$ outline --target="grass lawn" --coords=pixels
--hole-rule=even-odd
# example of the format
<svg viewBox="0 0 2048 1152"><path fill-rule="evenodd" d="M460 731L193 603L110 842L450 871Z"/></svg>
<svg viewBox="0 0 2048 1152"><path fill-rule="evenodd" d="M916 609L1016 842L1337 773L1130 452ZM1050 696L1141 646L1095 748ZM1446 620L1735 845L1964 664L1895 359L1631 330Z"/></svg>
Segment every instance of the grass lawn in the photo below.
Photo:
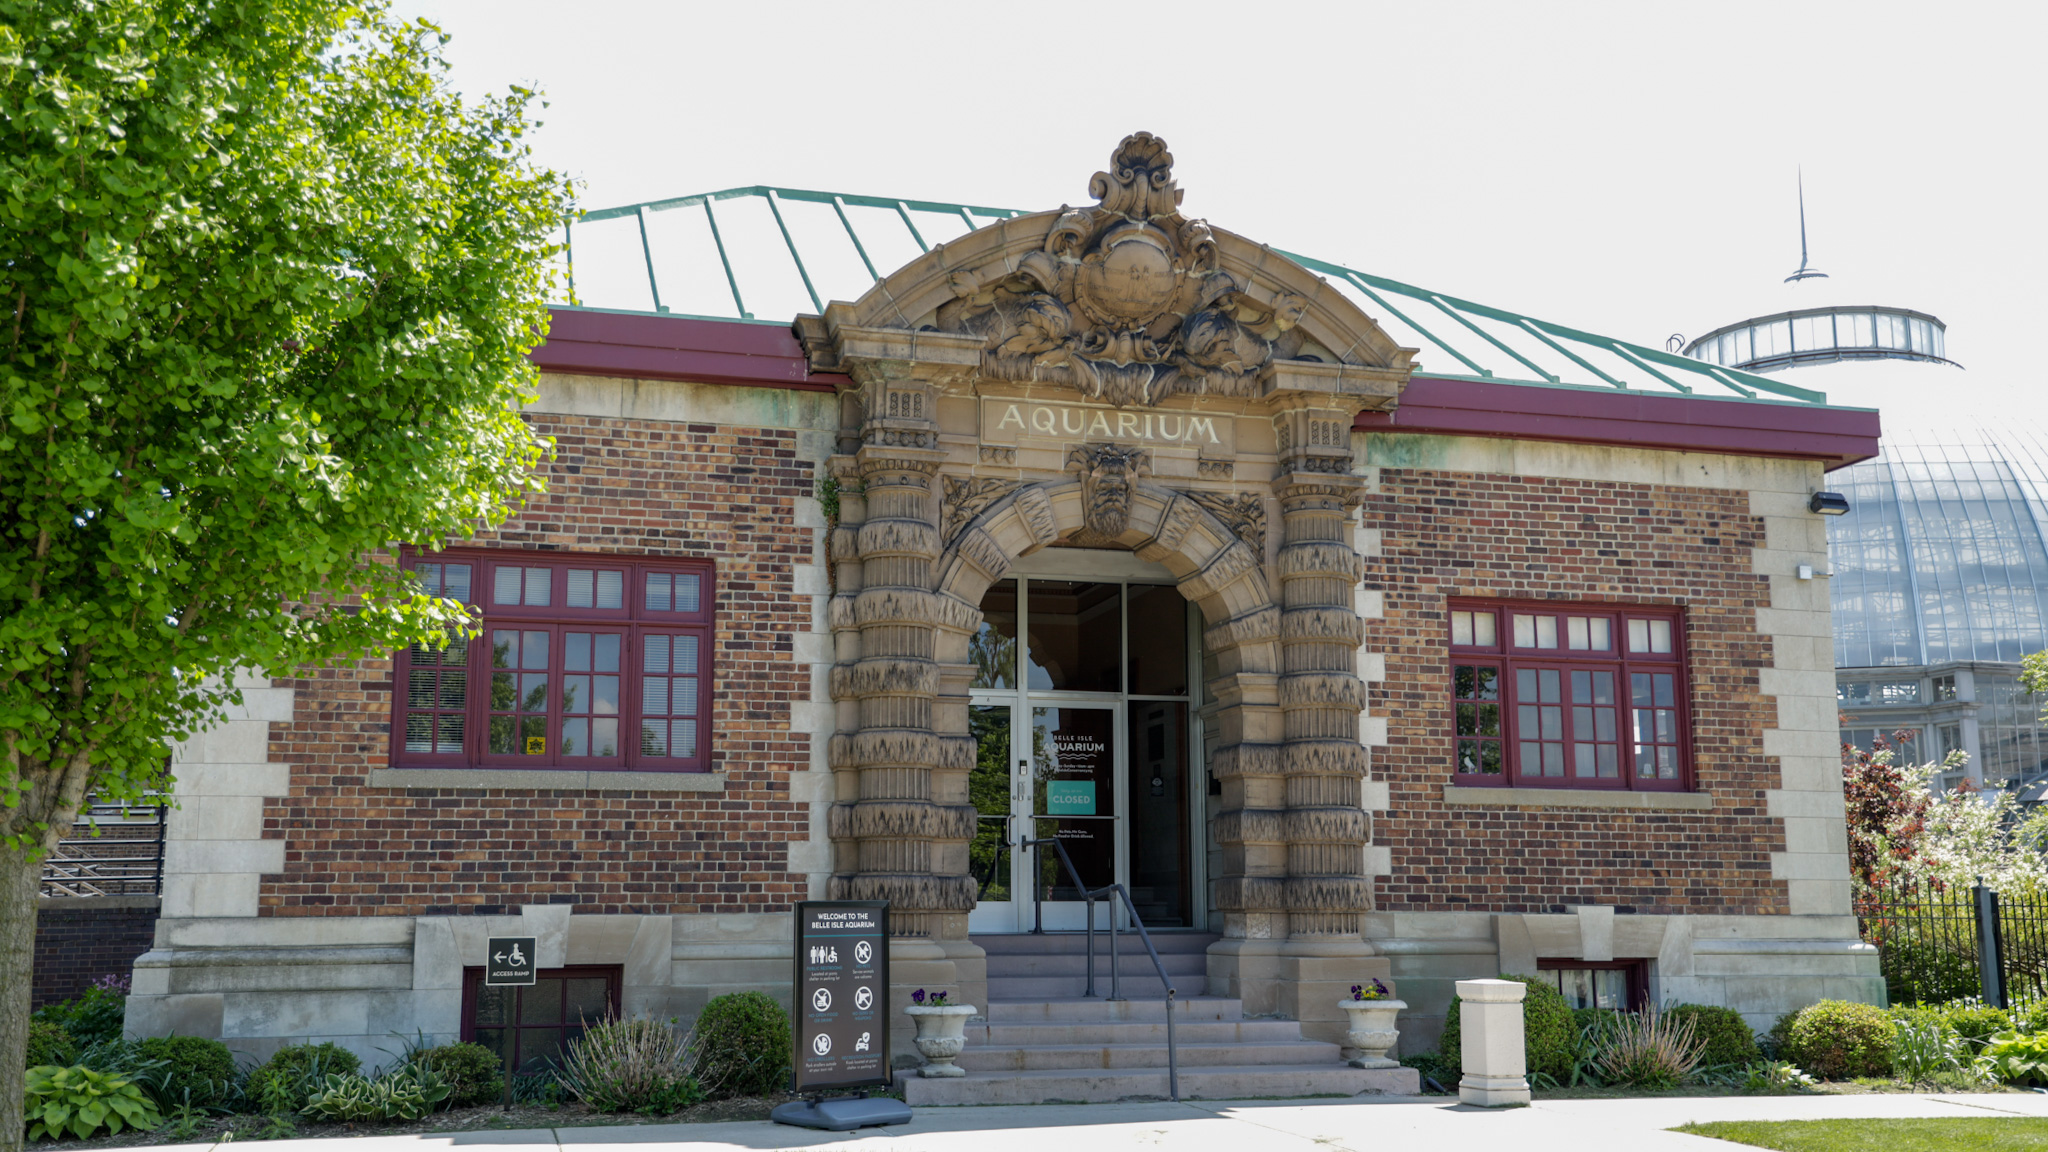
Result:
<svg viewBox="0 0 2048 1152"><path fill-rule="evenodd" d="M1886 1152L2010 1152L2016 1150L2048 1152L2048 1118L1957 1117L1947 1118L1814 1120L1810 1121L1731 1121L1687 1124L1672 1130L1783 1152L1854 1152L1881 1147Z"/></svg>

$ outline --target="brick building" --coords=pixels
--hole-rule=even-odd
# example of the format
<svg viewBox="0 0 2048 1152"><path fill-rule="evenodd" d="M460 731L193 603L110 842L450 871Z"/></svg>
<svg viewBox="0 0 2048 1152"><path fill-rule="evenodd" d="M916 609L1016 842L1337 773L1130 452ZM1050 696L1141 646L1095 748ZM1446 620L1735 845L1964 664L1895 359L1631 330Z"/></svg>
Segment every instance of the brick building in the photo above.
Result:
<svg viewBox="0 0 2048 1152"><path fill-rule="evenodd" d="M528 418L557 444L546 493L494 533L404 558L430 590L473 604L484 634L468 646L250 681L242 713L176 751L178 791L156 947L137 962L130 1030L217 1035L254 1054L298 1038L334 1039L372 1056L393 1032L476 1037L524 1061L554 1050L587 1011L692 1015L710 995L746 987L787 994L792 903L821 897L891 901L895 1008L917 987L947 987L1000 1022L1079 992L1077 881L1033 836L1060 842L1085 885L1124 883L1197 1022L1278 1028L1266 1091L1402 1088L1405 1070L1337 1069L1343 990L1378 975L1405 998L1404 1050L1432 1044L1455 978L1540 971L1581 1004L1684 1000L1734 1005L1757 1023L1824 996L1879 1000L1883 986L1850 912L1839 776L1823 520L1808 508L1829 470L1874 453L1878 418L1769 381L1282 254L1182 214L1163 145L1143 133L1124 142L1084 208L1024 214L959 208L971 231L920 253L861 295L774 323L629 310L559 309ZM535 935L547 983L513 1006L478 986L486 936ZM977 1099L1074 1097L1072 1084L968 1063ZM778 224L797 201L832 206L868 263L848 209L894 204L922 248L910 204L768 191Z"/></svg>

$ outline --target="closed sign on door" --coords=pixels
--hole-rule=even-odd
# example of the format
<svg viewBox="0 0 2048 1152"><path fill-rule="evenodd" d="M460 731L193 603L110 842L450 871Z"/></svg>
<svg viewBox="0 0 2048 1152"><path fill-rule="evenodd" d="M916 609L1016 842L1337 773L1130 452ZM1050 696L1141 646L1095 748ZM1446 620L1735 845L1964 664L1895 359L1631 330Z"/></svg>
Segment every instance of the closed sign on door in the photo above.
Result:
<svg viewBox="0 0 2048 1152"><path fill-rule="evenodd" d="M1097 813L1096 794L1096 784L1093 780L1081 781L1056 780L1046 783L1046 814L1053 815L1093 816Z"/></svg>

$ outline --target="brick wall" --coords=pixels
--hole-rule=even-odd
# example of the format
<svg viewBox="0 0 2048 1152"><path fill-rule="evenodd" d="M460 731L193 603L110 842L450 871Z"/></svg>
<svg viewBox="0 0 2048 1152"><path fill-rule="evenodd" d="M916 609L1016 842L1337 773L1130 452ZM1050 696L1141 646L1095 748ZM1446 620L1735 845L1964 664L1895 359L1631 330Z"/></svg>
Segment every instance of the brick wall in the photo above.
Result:
<svg viewBox="0 0 2048 1152"><path fill-rule="evenodd" d="M781 430L534 413L529 422L557 444L548 493L477 543L520 549L597 551L645 556L711 558L717 569L712 757L728 781L723 792L675 792L368 787L366 772L389 765L391 661L312 671L288 684L298 689L292 722L272 725L271 759L293 765L290 795L265 804L264 837L286 841L284 872L263 876L262 916L493 913L527 903L574 904L580 912L653 914L784 910L805 893L804 877L787 872L785 842L805 838L808 811L790 800L788 773L809 761L809 735L789 730L790 705L809 696L809 670L795 661L791 640L809 624L810 604L793 589L793 566L810 548L809 534L794 527L794 500L814 493L812 465L797 458L795 433Z"/></svg>
<svg viewBox="0 0 2048 1152"><path fill-rule="evenodd" d="M1786 885L1771 878L1771 852L1785 849L1781 822L1766 815L1766 790L1780 786L1778 764L1761 753L1761 731L1775 722L1775 704L1759 692L1758 669L1771 663L1771 641L1757 632L1755 609L1769 600L1768 583L1752 571L1751 551L1764 543L1764 521L1750 514L1746 491L1387 468L1364 508L1365 524L1382 529L1382 555L1368 562L1367 586L1384 590L1384 620L1373 622L1368 642L1386 655L1385 679L1373 685L1373 714L1388 717L1388 744L1375 750L1375 777L1390 784L1391 810L1375 822L1375 843L1390 847L1393 870L1377 898L1382 911L1561 912L1573 904L1599 904L1644 914L1788 912ZM1440 798L1453 770L1446 599L1452 596L1636 602L1684 606L1691 687L1693 765L1697 789L1714 795L1712 812L1447 807Z"/></svg>
<svg viewBox="0 0 2048 1152"><path fill-rule="evenodd" d="M135 959L152 948L159 911L153 900L141 903L118 900L84 899L43 906L38 913L32 988L33 1007L76 998L95 980L108 974L128 977Z"/></svg>

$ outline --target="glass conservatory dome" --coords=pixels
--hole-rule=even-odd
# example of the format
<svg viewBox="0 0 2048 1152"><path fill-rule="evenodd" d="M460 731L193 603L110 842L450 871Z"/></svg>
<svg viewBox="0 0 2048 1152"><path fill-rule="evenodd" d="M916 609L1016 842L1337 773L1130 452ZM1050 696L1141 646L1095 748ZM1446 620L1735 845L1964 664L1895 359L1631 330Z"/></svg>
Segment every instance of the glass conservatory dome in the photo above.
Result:
<svg viewBox="0 0 2048 1152"><path fill-rule="evenodd" d="M1976 661L2014 662L2048 646L2048 440L2039 426L2015 425L1943 433L1900 427L1889 428L1879 457L1830 473L1831 487L1847 496L1851 510L1829 526L1837 667L1910 666Z"/></svg>

